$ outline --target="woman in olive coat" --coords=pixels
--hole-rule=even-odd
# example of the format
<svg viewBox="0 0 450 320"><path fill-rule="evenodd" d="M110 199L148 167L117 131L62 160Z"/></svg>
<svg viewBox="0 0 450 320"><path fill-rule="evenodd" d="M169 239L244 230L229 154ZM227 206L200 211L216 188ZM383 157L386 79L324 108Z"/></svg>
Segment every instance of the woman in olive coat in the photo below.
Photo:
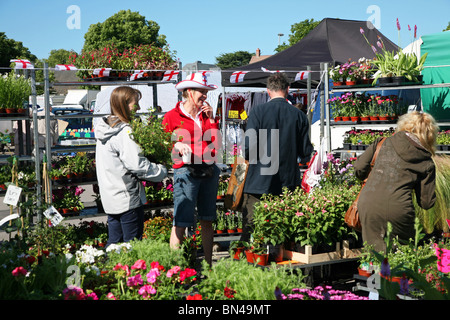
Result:
<svg viewBox="0 0 450 320"><path fill-rule="evenodd" d="M397 124L396 133L384 141L369 178L361 192L358 204L362 228L362 237L369 245L373 245L375 250L382 251L386 250L385 239L388 221L392 224L392 236L398 236L399 240L407 241L415 235L414 225L415 215L412 192L415 192L418 204L425 209L432 208L436 200L435 191L435 166L433 160L436 137L438 128L433 117L426 113L416 111L401 116ZM354 165L357 177L362 180L366 179L370 171L370 164L378 142L382 139L378 139L355 161Z"/></svg>

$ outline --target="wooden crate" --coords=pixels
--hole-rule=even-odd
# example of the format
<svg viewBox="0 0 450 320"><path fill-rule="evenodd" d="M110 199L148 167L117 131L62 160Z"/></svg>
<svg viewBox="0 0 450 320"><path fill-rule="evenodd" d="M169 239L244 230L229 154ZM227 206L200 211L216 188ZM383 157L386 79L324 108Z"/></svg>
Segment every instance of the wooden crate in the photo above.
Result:
<svg viewBox="0 0 450 320"><path fill-rule="evenodd" d="M324 253L312 254L312 246L305 246L305 253L302 253L288 250L284 250L284 259L287 260L297 261L300 263L309 264L329 261L345 259L356 258L360 255L362 249L349 249L348 241L344 241L341 249L341 243L336 243L336 247L335 251Z"/></svg>

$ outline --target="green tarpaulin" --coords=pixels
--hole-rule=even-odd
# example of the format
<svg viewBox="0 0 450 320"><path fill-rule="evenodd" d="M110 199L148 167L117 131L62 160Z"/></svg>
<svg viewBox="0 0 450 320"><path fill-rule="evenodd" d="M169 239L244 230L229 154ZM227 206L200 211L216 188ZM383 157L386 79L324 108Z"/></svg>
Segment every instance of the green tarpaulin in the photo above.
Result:
<svg viewBox="0 0 450 320"><path fill-rule="evenodd" d="M422 36L421 54L429 53L425 62L425 67L422 72L424 84L431 84L450 83L450 31L440 33ZM423 106L423 111L427 112L434 116L437 121L446 121L450 120L450 88L428 88L426 89L421 89L421 95Z"/></svg>

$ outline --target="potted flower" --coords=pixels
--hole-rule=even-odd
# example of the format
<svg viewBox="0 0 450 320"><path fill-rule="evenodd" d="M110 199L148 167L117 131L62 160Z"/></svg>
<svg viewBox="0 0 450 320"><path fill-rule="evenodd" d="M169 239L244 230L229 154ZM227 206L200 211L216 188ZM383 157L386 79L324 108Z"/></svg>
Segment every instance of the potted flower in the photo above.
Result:
<svg viewBox="0 0 450 320"><path fill-rule="evenodd" d="M226 231L227 221L225 215L222 211L219 210L217 213L216 224L216 232L220 234L224 232L225 229Z"/></svg>
<svg viewBox="0 0 450 320"><path fill-rule="evenodd" d="M342 74L339 72L341 67L342 66L338 65L334 67L331 67L329 70L329 75L332 80L333 84L333 86L339 86L343 85L343 83Z"/></svg>
<svg viewBox="0 0 450 320"><path fill-rule="evenodd" d="M246 251L250 246L248 242L244 241L232 241L229 248L231 255L232 253L233 258L238 260L240 259L240 255Z"/></svg>
<svg viewBox="0 0 450 320"><path fill-rule="evenodd" d="M172 163L172 147L173 149L172 135L170 132L166 132L162 124L162 120L156 116L151 115L147 117L138 117L134 116L130 124L132 129L131 134L132 139L141 147L144 155L152 162L162 164L170 168Z"/></svg>
<svg viewBox="0 0 450 320"><path fill-rule="evenodd" d="M228 211L225 213L227 225L227 232L230 233L235 233L236 231L237 224L236 220L235 213L231 211Z"/></svg>

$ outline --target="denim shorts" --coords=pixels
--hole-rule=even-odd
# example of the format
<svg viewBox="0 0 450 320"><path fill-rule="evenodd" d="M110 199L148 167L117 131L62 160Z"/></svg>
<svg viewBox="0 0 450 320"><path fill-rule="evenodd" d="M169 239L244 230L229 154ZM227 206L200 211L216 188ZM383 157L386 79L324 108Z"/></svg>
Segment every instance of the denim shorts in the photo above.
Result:
<svg viewBox="0 0 450 320"><path fill-rule="evenodd" d="M198 220L213 221L216 217L216 204L218 188L218 182L220 173L220 169L214 164L214 172L212 178L201 179L192 177L189 171L185 166L178 169L174 169L174 187L174 218L173 225L180 227L189 227L195 224L195 208L197 208Z"/></svg>

